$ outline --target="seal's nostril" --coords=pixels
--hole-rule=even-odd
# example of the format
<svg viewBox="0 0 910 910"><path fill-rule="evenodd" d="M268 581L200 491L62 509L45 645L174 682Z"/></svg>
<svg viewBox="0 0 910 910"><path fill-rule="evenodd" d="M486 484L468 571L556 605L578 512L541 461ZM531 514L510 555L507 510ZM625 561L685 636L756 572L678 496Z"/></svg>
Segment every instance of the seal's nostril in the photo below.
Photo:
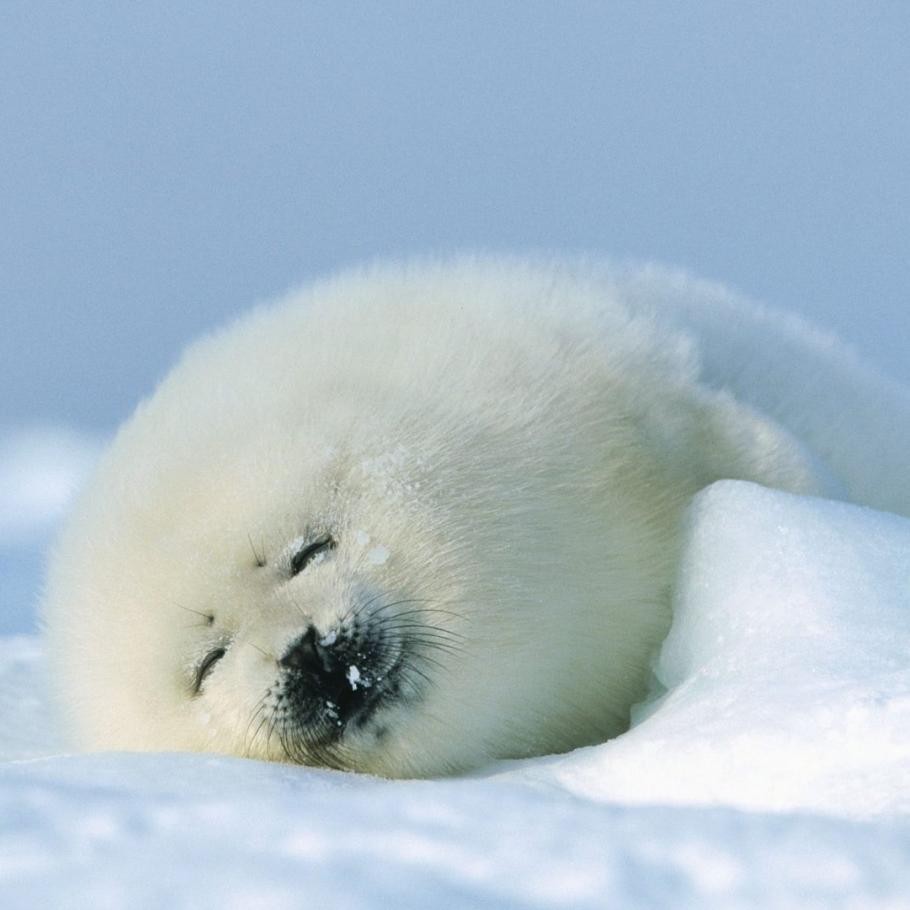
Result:
<svg viewBox="0 0 910 910"><path fill-rule="evenodd" d="M327 648L323 647L320 643L315 627L311 625L303 635L293 643L284 656L280 659L279 663L283 668L309 672L318 676L326 675L331 672L333 662Z"/></svg>

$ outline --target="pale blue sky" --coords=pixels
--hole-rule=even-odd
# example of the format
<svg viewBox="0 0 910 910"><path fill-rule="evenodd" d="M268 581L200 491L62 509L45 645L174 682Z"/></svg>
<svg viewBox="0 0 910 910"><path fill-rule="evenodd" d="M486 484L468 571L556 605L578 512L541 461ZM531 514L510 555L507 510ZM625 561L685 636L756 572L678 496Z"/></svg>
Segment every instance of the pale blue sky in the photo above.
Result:
<svg viewBox="0 0 910 910"><path fill-rule="evenodd" d="M910 4L902 2L548 2L219 3L7 1L0 8L0 300L3 318L0 339L0 427L45 419L103 431L124 417L193 336L261 298L343 263L377 255L465 248L584 250L658 259L686 267L833 326L892 373L910 379L906 355L910 313Z"/></svg>

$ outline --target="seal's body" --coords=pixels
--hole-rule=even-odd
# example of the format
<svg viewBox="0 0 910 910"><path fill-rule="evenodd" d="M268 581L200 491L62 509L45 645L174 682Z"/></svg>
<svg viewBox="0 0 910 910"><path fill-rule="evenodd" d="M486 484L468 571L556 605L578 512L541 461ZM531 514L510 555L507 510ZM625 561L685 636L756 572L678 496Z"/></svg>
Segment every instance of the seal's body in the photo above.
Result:
<svg viewBox="0 0 910 910"><path fill-rule="evenodd" d="M366 269L308 288L197 344L121 430L77 508L52 560L44 614L57 685L78 743L87 748L210 750L404 776L457 772L496 758L536 755L602 741L626 728L630 706L645 693L650 659L667 631L683 513L694 493L718 478L739 478L798 492L833 495L907 513L910 500L901 464L910 413L904 393L866 370L838 345L797 322L736 300L720 288L652 268L619 270L587 262L468 259Z"/></svg>

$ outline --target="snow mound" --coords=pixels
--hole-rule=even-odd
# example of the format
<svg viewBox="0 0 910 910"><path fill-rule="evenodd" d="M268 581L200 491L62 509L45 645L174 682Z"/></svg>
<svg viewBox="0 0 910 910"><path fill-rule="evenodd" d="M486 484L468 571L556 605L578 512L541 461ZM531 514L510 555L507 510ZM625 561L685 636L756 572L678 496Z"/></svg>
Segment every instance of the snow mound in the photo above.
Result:
<svg viewBox="0 0 910 910"><path fill-rule="evenodd" d="M587 797L668 804L715 803L760 810L805 810L861 817L910 809L910 520L837 502L800 497L741 482L724 481L701 493L690 511L688 542L677 589L673 625L654 670L664 694L636 711L636 724L626 735L606 744L534 768L531 775L548 777Z"/></svg>
<svg viewBox="0 0 910 910"><path fill-rule="evenodd" d="M654 668L659 694L638 709L632 730L610 743L564 755L502 765L463 779L395 782L336 772L202 755L136 754L60 755L42 683L44 672L41 646L31 637L0 639L0 804L0 891L4 910L42 906L101 908L467 907L780 908L896 908L910 905L910 803L910 521L838 503L791 496L743 483L723 482L704 492L692 506L673 627Z"/></svg>

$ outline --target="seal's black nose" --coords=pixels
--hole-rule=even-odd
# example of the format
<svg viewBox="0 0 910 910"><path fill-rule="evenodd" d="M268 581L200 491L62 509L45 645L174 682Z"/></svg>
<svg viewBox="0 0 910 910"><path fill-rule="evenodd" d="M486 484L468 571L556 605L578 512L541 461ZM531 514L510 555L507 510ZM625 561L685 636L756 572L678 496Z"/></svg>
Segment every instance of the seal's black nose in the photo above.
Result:
<svg viewBox="0 0 910 910"><path fill-rule="evenodd" d="M310 624L302 635L293 641L278 662L283 671L282 685L288 708L295 713L301 724L316 728L323 736L327 725L334 736L352 722L359 724L365 723L377 707L386 699L397 693L397 668L389 665L381 644L364 630L356 638L337 629L323 636Z"/></svg>
<svg viewBox="0 0 910 910"><path fill-rule="evenodd" d="M323 644L317 631L313 626L309 626L303 635L293 642L279 663L293 681L288 688L295 696L311 704L329 705L337 722L344 723L362 708L369 694L358 683L360 670L347 654L346 643L340 639Z"/></svg>
<svg viewBox="0 0 910 910"><path fill-rule="evenodd" d="M311 625L307 629L305 633L292 644L286 653L279 661L280 666L286 669L309 673L318 678L330 676L332 672L334 663L329 649L321 644L315 627Z"/></svg>

